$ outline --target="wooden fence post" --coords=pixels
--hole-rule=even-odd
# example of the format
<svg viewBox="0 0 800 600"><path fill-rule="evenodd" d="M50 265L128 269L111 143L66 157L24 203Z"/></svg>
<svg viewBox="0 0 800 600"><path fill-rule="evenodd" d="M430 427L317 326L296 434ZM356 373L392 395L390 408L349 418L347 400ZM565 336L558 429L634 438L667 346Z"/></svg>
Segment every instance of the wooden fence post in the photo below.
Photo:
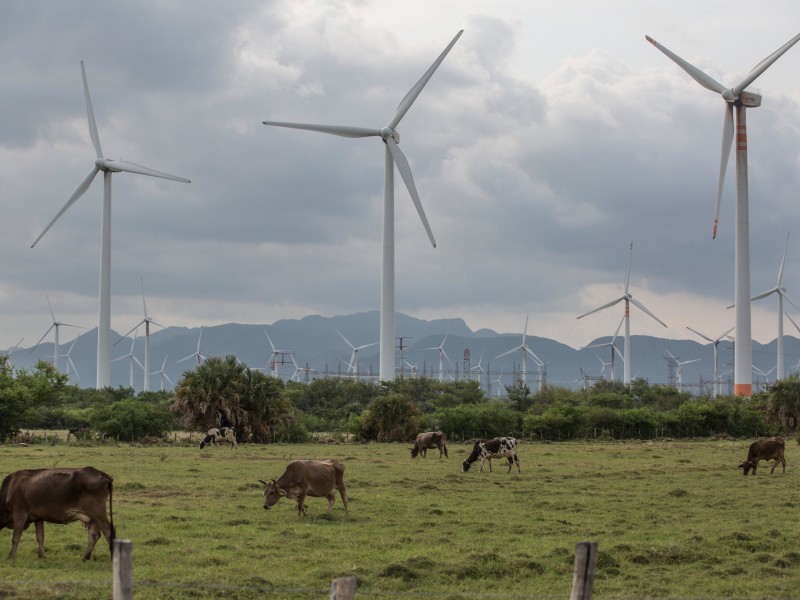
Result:
<svg viewBox="0 0 800 600"><path fill-rule="evenodd" d="M114 539L113 544L113 600L131 600L133 596L132 546L132 542L129 540Z"/></svg>
<svg viewBox="0 0 800 600"><path fill-rule="evenodd" d="M354 600L356 587L357 587L357 579L353 576L346 576L333 579L331 583L330 600Z"/></svg>
<svg viewBox="0 0 800 600"><path fill-rule="evenodd" d="M593 584L597 562L597 554L598 544L595 542L578 542L576 545L574 575L570 600L592 600Z"/></svg>

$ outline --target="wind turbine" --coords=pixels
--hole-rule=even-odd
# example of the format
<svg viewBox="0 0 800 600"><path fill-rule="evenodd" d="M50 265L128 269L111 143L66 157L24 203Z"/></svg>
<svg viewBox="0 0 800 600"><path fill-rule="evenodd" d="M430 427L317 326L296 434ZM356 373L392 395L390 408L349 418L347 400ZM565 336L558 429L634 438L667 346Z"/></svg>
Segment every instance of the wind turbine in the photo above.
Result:
<svg viewBox="0 0 800 600"><path fill-rule="evenodd" d="M788 248L789 234L787 233L786 243L778 274L777 283L773 288L752 297L750 301L755 301L766 297L774 293L778 296L778 326L777 349L777 367L776 376L777 380L783 379L785 374L784 363L784 341L783 318L784 314L783 301L784 299L797 309L800 310L796 303L789 297L787 291L782 285L782 279L785 261Z"/></svg>
<svg viewBox="0 0 800 600"><path fill-rule="evenodd" d="M30 352L33 352L48 334L52 330L54 330L54 340L53 365L56 370L60 372L59 363L59 356L58 352L59 348L59 327L63 326L80 328L79 326L67 324L68 323L59 322L56 318L48 295L45 288L45 293L49 309L53 320L50 326L31 350Z"/></svg>
<svg viewBox="0 0 800 600"><path fill-rule="evenodd" d="M603 379L605 379L606 367L611 365L611 362L606 362L601 359L596 353L593 353L600 362L602 367L599 373L599 376ZM613 377L612 380L613 382Z"/></svg>
<svg viewBox="0 0 800 600"><path fill-rule="evenodd" d="M386 126L379 129L348 126L322 125L267 121L262 122L266 125L313 131L351 138L378 137L383 141L385 149L383 226L383 253L381 278L380 341L380 359L379 376L381 380L387 381L395 379L395 351L394 344L395 332L394 221L394 169L396 165L415 205L433 247L436 243L420 200L408 161L398 145L400 138L396 128L451 49L462 34L460 30L432 65L401 101L394 115Z"/></svg>
<svg viewBox="0 0 800 600"><path fill-rule="evenodd" d="M141 281L143 309L144 318L139 322L128 332L122 337L126 337L140 326L144 324L145 328L144 357L144 378L143 391L149 391L150 366L149 355L149 345L150 327L151 323L160 327L164 327L163 326L154 321L148 314L146 304L142 277Z"/></svg>
<svg viewBox="0 0 800 600"><path fill-rule="evenodd" d="M681 361L672 354L669 350L665 348L665 350L669 356L674 362L677 367L676 375L678 380L678 391L682 390L682 377L681 370L683 365L689 364L700 361L702 359L693 359L685 361Z"/></svg>
<svg viewBox="0 0 800 600"><path fill-rule="evenodd" d="M336 328L337 332L352 350L350 360L348 363L348 372L353 372L357 378L360 376L358 360L358 352L363 349L377 345L380 342L376 342L362 345L356 347Z"/></svg>
<svg viewBox="0 0 800 600"><path fill-rule="evenodd" d="M278 378L283 376L279 372L278 362L276 359L281 356L281 364L283 364L286 353L293 359L293 352L284 350L278 350L274 345L265 328L262 328L272 350L267 364L272 376Z"/></svg>
<svg viewBox="0 0 800 600"><path fill-rule="evenodd" d="M496 359L506 356L516 351L520 350L522 354L522 378L523 383L526 383L527 366L527 356L530 355L539 368L545 364L528 346L526 342L527 327L529 318L529 313L526 318L521 345L515 347L497 356Z"/></svg>
<svg viewBox="0 0 800 600"><path fill-rule="evenodd" d="M624 364L625 358L616 346L616 341L620 329L626 317L623 315L613 336L610 342L595 344L582 347L579 349L588 349L595 348L610 347L611 351L610 363L606 363L602 361L605 369L605 365L610 364L610 375L612 383L616 381L615 374L615 355L618 355Z"/></svg>
<svg viewBox="0 0 800 600"><path fill-rule="evenodd" d="M630 242L629 257L625 280L625 290L622 296L595 309L576 317L579 319L612 306L624 300L625 306L623 319L625 323L623 383L627 385L630 383L630 369L631 365L630 354L630 305L631 303L666 328L668 326L659 319L640 302L634 299L629 292L629 286L632 260L633 242Z"/></svg>
<svg viewBox="0 0 800 600"><path fill-rule="evenodd" d="M22 337L16 344L4 352L5 353L0 353L0 355L2 355L6 357L9 361L11 357L15 350L17 350L24 339L24 337Z"/></svg>
<svg viewBox="0 0 800 600"><path fill-rule="evenodd" d="M129 387L134 388L134 363L138 365L141 368L145 368L134 354L135 344L138 334L138 326L135 331L131 346L130 352L126 355L114 359L110 362L115 362L127 358L130 360L129 371L130 371L129 382Z"/></svg>
<svg viewBox="0 0 800 600"><path fill-rule="evenodd" d="M735 329L732 327L726 331L720 334L717 338L713 339L698 331L692 328L687 326L687 329L701 337L712 343L713 347L714 377L714 391L713 393L715 398L720 394L720 375L718 375L718 346L722 339Z"/></svg>
<svg viewBox="0 0 800 600"><path fill-rule="evenodd" d="M438 346L424 349L422 350L437 350L439 354L439 381L443 383L444 377L444 360L446 359L455 370L455 367L452 362L446 354L444 350L444 345L449 334L445 334L445 335L442 341Z"/></svg>
<svg viewBox="0 0 800 600"><path fill-rule="evenodd" d="M734 386L735 395L750 397L752 393L752 371L746 367L752 364L752 348L750 282L749 219L746 109L760 107L761 95L744 90L748 86L800 39L800 33L772 54L757 64L740 83L731 88L727 88L696 67L687 62L648 36L645 38L679 66L704 88L720 94L725 103L720 168L712 237L716 237L723 185L734 136L734 111L736 124L736 183L735 280L735 304L736 308L735 325L738 341L735 347L734 365L735 369Z"/></svg>
<svg viewBox="0 0 800 600"><path fill-rule="evenodd" d="M164 360L162 366L160 370L151 374L152 375L156 375L156 374L160 376L160 390L164 392L164 380L168 381L170 385L175 386L171 380L168 376L165 370L165 367L167 359L167 355L165 355Z"/></svg>
<svg viewBox="0 0 800 600"><path fill-rule="evenodd" d="M67 373L68 377L71 369L74 374L76 382L80 379L77 369L74 364L71 358L71 353L77 341L81 334L79 334L72 342L66 354L60 356L67 359Z"/></svg>
<svg viewBox="0 0 800 600"><path fill-rule="evenodd" d="M177 361L176 360L176 364L187 360L191 358L196 358L196 364L199 365L206 359L206 356L201 353L200 350L201 338L202 340L203 327L201 327L198 338L196 352L189 355Z"/></svg>
<svg viewBox="0 0 800 600"><path fill-rule="evenodd" d="M81 60L81 66L90 137L96 153L96 159L89 174L84 178L61 209L30 246L33 248L61 216L66 211L88 190L96 175L102 171L104 178L104 192L101 222L101 248L98 309L97 368L96 388L100 389L110 385L110 291L111 257L111 185L112 173L126 172L190 183L187 179L160 172L131 162L104 158L101 147L97 128L91 102L84 64Z"/></svg>

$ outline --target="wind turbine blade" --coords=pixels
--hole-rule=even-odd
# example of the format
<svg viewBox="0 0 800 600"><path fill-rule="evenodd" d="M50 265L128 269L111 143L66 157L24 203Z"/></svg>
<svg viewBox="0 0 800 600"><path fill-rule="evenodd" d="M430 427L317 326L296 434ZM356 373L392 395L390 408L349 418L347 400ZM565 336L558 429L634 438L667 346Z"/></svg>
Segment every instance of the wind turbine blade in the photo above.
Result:
<svg viewBox="0 0 800 600"><path fill-rule="evenodd" d="M143 313L146 321L148 316L147 313L143 283L143 278L144 277L140 278L142 292L143 308Z"/></svg>
<svg viewBox="0 0 800 600"><path fill-rule="evenodd" d="M92 106L84 63L85 62L81 61L81 66L87 113L89 127L91 140L95 149L97 158L103 157L97 128Z"/></svg>
<svg viewBox="0 0 800 600"><path fill-rule="evenodd" d="M576 318L578 319L584 317L612 306L620 302L624 297L619 298L607 303L595 309L581 315Z"/></svg>
<svg viewBox="0 0 800 600"><path fill-rule="evenodd" d="M143 320L138 323L130 330L122 336L112 345L116 345L122 341L127 338L128 334L129 335L139 328L138 327L145 323L145 320Z"/></svg>
<svg viewBox="0 0 800 600"><path fill-rule="evenodd" d="M358 347L357 348L359 351L366 348L374 346L379 344L379 342L375 342L373 343L366 344Z"/></svg>
<svg viewBox="0 0 800 600"><path fill-rule="evenodd" d="M104 159L103 166L113 172L116 171L126 172L144 175L171 180L187 183L191 183L191 180L162 172L127 161L119 161L108 159Z"/></svg>
<svg viewBox="0 0 800 600"><path fill-rule="evenodd" d="M409 192L431 242L435 249L436 243L424 211L414 182L413 177L408 161L393 138L388 137L385 141L394 161Z"/></svg>
<svg viewBox="0 0 800 600"><path fill-rule="evenodd" d="M788 249L789 237L789 233L787 233L787 237L786 241L785 248L779 270L778 278L776 287L780 288L784 269L785 260Z"/></svg>
<svg viewBox="0 0 800 600"><path fill-rule="evenodd" d="M188 356L183 358L176 361L176 363L179 363L195 357L195 354L192 354Z"/></svg>
<svg viewBox="0 0 800 600"><path fill-rule="evenodd" d="M619 332L620 329L625 320L625 315L623 314L622 318L621 318L617 328L615 331L614 335L612 338L612 346L618 336Z"/></svg>
<svg viewBox="0 0 800 600"><path fill-rule="evenodd" d="M778 291L777 288L773 288L769 290L758 294L752 297L751 296L751 301L755 301L766 297Z"/></svg>
<svg viewBox="0 0 800 600"><path fill-rule="evenodd" d="M665 327L667 327L667 325L646 308L642 303L632 298L631 297L630 301L641 310L649 316Z"/></svg>
<svg viewBox="0 0 800 600"><path fill-rule="evenodd" d="M718 82L696 67L678 56L648 36L645 36L647 40L679 66L701 85L707 89L721 94L726 90L725 86Z"/></svg>
<svg viewBox="0 0 800 600"><path fill-rule="evenodd" d="M172 381L166 373L163 373L164 378L174 387L174 383Z"/></svg>
<svg viewBox="0 0 800 600"><path fill-rule="evenodd" d="M337 332L348 345L349 346L353 349L355 349L355 348L351 342L337 329L336 330Z"/></svg>
<svg viewBox="0 0 800 600"><path fill-rule="evenodd" d="M63 214L67 210L87 191L99 170L95 165L90 172L82 181L74 191L65 204L57 214L32 243L31 248L35 247L35 246L53 225Z"/></svg>
<svg viewBox="0 0 800 600"><path fill-rule="evenodd" d="M545 364L544 363L530 348L526 347L524 349L534 360L536 362L538 366L542 366Z"/></svg>
<svg viewBox="0 0 800 600"><path fill-rule="evenodd" d="M719 176L713 226L712 239L716 237L723 187L729 158L731 151L734 133L734 129L733 106L727 102L724 107L725 112L724 117Z"/></svg>
<svg viewBox="0 0 800 600"><path fill-rule="evenodd" d="M686 328L706 340L714 344L714 340L707 336L692 328L687 326Z"/></svg>
<svg viewBox="0 0 800 600"><path fill-rule="evenodd" d="M667 349L665 347L665 350L670 357L677 362L678 362L676 357Z"/></svg>
<svg viewBox="0 0 800 600"><path fill-rule="evenodd" d="M691 360L685 361L679 364L684 365L698 362L702 359L693 359Z"/></svg>
<svg viewBox="0 0 800 600"><path fill-rule="evenodd" d="M501 355L496 356L495 359L498 359L505 356L510 354L523 348L522 346L518 346L510 350L501 354Z"/></svg>
<svg viewBox="0 0 800 600"><path fill-rule="evenodd" d="M52 329L56 326L55 323L50 326L39 340L34 346L31 350L32 353L44 339Z"/></svg>
<svg viewBox="0 0 800 600"><path fill-rule="evenodd" d="M740 93L758 77L782 55L800 39L799 33L780 48L757 64L750 72L741 83L732 88L733 97L738 97Z"/></svg>
<svg viewBox="0 0 800 600"><path fill-rule="evenodd" d="M388 126L392 131L396 127L414 102L444 59L463 33L461 29L455 36L444 50L420 79L409 91L399 104L396 112Z"/></svg>
<svg viewBox="0 0 800 600"><path fill-rule="evenodd" d="M795 327L797 330L799 334L800 332L800 327L791 317L788 313L785 313L787 317L790 321Z"/></svg>
<svg viewBox="0 0 800 600"><path fill-rule="evenodd" d="M790 304L798 310L800 310L800 307L798 307L797 303L792 300L788 295L786 292L780 291L779 292L783 298L787 300Z"/></svg>
<svg viewBox="0 0 800 600"><path fill-rule="evenodd" d="M144 367L141 362L140 362L136 356L132 356L133 361L141 368L144 369Z"/></svg>
<svg viewBox="0 0 800 600"><path fill-rule="evenodd" d="M296 123L290 122L262 121L265 125L318 132L350 138L375 137L373 136L381 137L381 129L356 127L352 126L342 126L315 124Z"/></svg>
<svg viewBox="0 0 800 600"><path fill-rule="evenodd" d="M629 257L626 274L625 279L625 295L628 295L629 287L629 283L631 271L632 261L633 242L631 242L629 249Z"/></svg>
<svg viewBox="0 0 800 600"><path fill-rule="evenodd" d="M51 315L54 323L56 322L56 318L53 311L51 303L49 299L49 295L47 293L46 289L44 290L46 297L46 298Z"/></svg>

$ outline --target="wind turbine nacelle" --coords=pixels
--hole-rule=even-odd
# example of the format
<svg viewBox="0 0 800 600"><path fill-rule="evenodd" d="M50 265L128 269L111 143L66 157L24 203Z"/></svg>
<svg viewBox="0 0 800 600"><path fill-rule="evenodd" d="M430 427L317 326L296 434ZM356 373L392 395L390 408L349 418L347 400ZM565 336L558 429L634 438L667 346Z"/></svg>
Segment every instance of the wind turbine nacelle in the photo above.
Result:
<svg viewBox="0 0 800 600"><path fill-rule="evenodd" d="M745 107L751 108L760 107L762 98L759 94L744 91L739 94L738 100L741 105Z"/></svg>

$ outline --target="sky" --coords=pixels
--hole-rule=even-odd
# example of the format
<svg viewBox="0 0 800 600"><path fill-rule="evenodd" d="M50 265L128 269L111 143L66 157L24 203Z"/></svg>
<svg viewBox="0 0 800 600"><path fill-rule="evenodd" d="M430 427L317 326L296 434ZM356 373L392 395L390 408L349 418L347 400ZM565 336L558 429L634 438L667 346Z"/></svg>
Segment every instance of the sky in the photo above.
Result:
<svg viewBox="0 0 800 600"><path fill-rule="evenodd" d="M139 0L135 2L5 0L0 8L0 348L33 346L52 323L47 297L58 321L90 329L97 326L102 178L62 216L33 249L31 244L90 170L95 156L88 129L80 65L83 59L104 154L191 179L187 184L124 173L113 176L112 245L112 328L124 334L142 318L142 286L150 315L161 325L194 327L234 322L266 324L313 314L332 316L379 309L384 153L378 138L354 139L264 126L264 119L383 128L401 100L460 29L463 34L396 129L438 246L433 249L399 174L395 176L396 310L422 319L462 317L471 328L520 333L529 314L528 334L552 338L576 348L613 333L622 315L622 304L579 320L575 317L621 296L632 242L631 294L669 327L632 308L631 333L701 341L686 326L715 337L733 326L734 263L734 158L729 162L717 239L711 240L724 104L644 39L647 34L729 87L739 82L753 66L800 32L800 4L793 0L764 2L679 0L663 3L628 0L533 2L528 0L284 1ZM762 107L748 111L752 294L774 287L787 237L800 221L800 43L747 88L763 95ZM777 337L777 301L774 296L753 304L753 338L764 343ZM788 245L783 285L799 302L800 238L795 232ZM61 344L81 330L61 328ZM800 310L787 306L789 314L800 323Z"/></svg>

